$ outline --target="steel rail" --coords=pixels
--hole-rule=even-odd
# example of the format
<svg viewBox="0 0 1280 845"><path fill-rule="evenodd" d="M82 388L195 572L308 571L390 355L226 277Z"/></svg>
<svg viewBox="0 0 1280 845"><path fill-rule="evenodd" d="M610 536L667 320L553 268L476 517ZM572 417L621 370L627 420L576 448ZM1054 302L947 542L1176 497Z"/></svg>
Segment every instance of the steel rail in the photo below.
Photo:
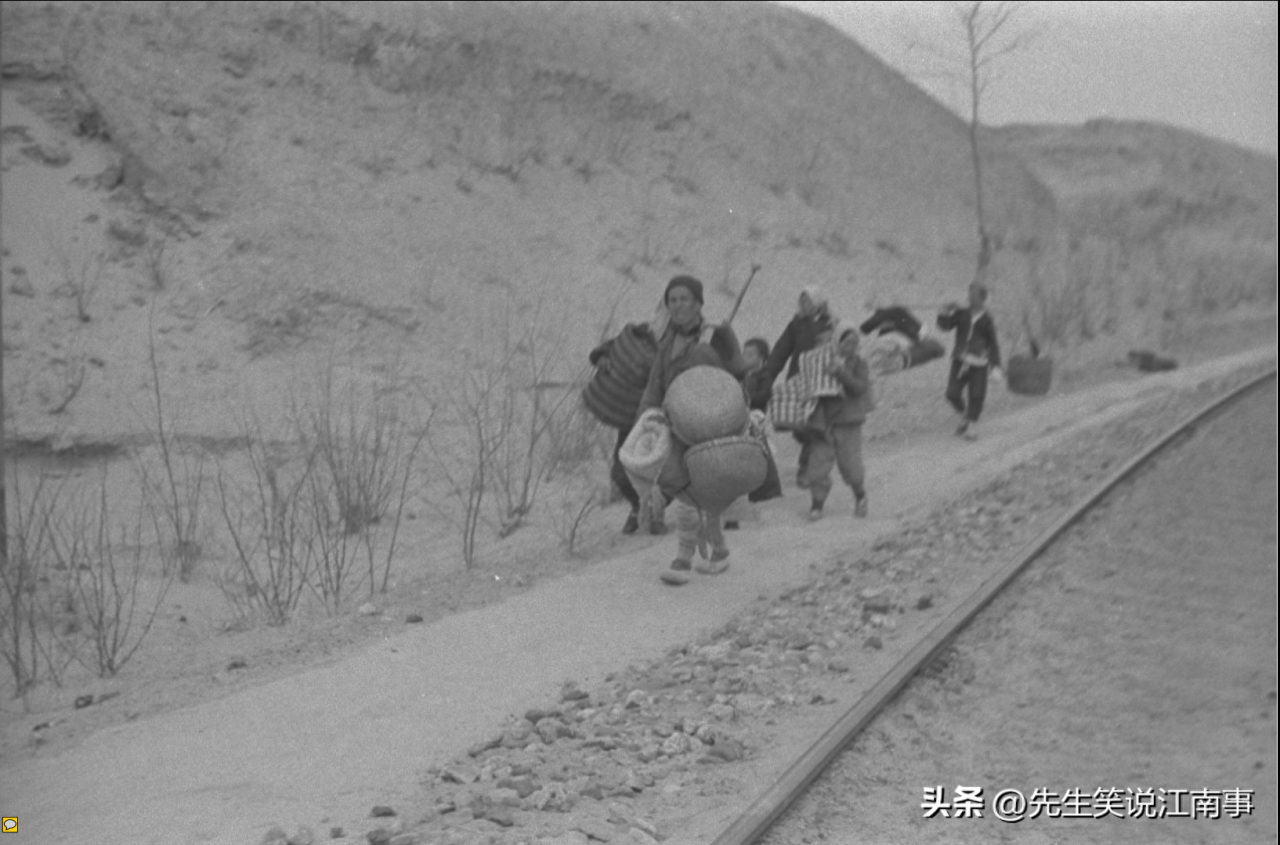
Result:
<svg viewBox="0 0 1280 845"><path fill-rule="evenodd" d="M829 727L793 764L714 840L712 845L750 845L758 840L844 749L901 690L925 666L1018 575L1080 517L1151 458L1206 417L1278 375L1274 364L1264 373L1235 388L1192 413L1101 482L1049 528L1027 544L982 583L932 629L836 722Z"/></svg>

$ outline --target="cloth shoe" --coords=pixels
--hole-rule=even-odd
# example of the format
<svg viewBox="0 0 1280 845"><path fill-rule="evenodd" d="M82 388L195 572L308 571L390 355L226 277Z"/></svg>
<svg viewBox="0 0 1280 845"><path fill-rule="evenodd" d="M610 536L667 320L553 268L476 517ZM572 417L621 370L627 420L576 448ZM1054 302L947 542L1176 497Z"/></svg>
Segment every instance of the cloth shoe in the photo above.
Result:
<svg viewBox="0 0 1280 845"><path fill-rule="evenodd" d="M687 584L690 579L691 562L687 560L677 558L671 563L669 568L660 573L660 580L664 583L675 586Z"/></svg>
<svg viewBox="0 0 1280 845"><path fill-rule="evenodd" d="M808 514L808 520L811 522L815 522L821 519L823 515L823 509L821 505L814 505L810 510Z"/></svg>
<svg viewBox="0 0 1280 845"><path fill-rule="evenodd" d="M861 497L856 497L854 512L855 517L864 518L868 515L868 507L867 498L865 495Z"/></svg>
<svg viewBox="0 0 1280 845"><path fill-rule="evenodd" d="M716 575L722 573L729 567L728 558L730 553L727 548L713 550L709 559L705 561L699 561L694 567L695 571L702 574Z"/></svg>
<svg viewBox="0 0 1280 845"><path fill-rule="evenodd" d="M622 529L622 534L627 535L635 534L639 529L639 515L637 511L633 510L629 514Z"/></svg>
<svg viewBox="0 0 1280 845"><path fill-rule="evenodd" d="M967 420L962 420L959 424L955 432L956 436L961 437L967 437L970 427L970 422Z"/></svg>
<svg viewBox="0 0 1280 845"><path fill-rule="evenodd" d="M973 441L978 439L977 427L975 422L970 422L966 424L965 429L962 433L963 438L968 441Z"/></svg>

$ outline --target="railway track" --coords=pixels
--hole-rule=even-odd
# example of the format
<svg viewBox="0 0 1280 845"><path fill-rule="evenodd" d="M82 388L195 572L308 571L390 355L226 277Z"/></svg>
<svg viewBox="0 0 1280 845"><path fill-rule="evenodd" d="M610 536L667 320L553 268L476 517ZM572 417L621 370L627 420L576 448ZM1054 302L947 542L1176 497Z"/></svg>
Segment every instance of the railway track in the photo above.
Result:
<svg viewBox="0 0 1280 845"><path fill-rule="evenodd" d="M860 767L865 775L866 766L851 758L869 749L852 748L894 701L905 694L922 674L927 680L930 667L944 666L955 653L955 644L963 631L975 625L981 615L991 615L982 612L1017 584L1033 562L1072 544L1071 539L1077 532L1068 530L1082 523L1089 523L1081 529L1087 533L1095 522L1105 519L1114 499L1123 498L1117 488L1129 481L1136 481L1131 487L1153 482L1160 486L1180 491L1182 498L1171 502L1148 503L1148 507L1171 509L1179 515L1172 517L1174 531L1162 532L1159 525L1146 527L1148 534L1168 533L1167 541L1182 544L1174 549L1165 549L1163 553L1177 557L1180 548L1222 541L1213 535L1218 531L1230 538L1242 536L1240 532L1268 533L1272 550L1275 540L1274 504L1263 504L1263 510L1242 506L1256 504L1251 497L1246 503L1231 498L1241 494L1242 487L1233 481L1239 475L1251 476L1247 480L1255 486L1260 482L1248 459L1235 454L1236 473L1219 473L1213 468L1221 464L1231 464L1229 452L1210 460L1215 451L1238 449L1240 444L1227 436L1225 444L1215 442L1215 436L1197 437L1196 432L1222 426L1223 420L1241 413L1249 413L1255 425L1242 429L1251 432L1269 421L1270 429L1256 432L1256 437L1265 439L1271 457L1263 464L1271 480L1261 482L1274 490L1274 473L1275 369L1271 370L1206 405L1179 422L1086 494L1065 514L1039 536L1011 556L963 601L931 630L860 699L856 702L815 742L801 754L777 781L759 795L753 803L715 838L715 845L745 845L749 843L784 843L818 841L856 842L975 841L992 841L991 836L1012 834L990 829L971 828L968 833L977 837L970 839L959 828L934 825L932 829L919 827L928 812L929 799L935 802L935 818L949 818L954 806L945 801L948 812L938 815L946 796L935 791L932 799L921 787L937 788L933 779L913 784L913 794L901 794L901 808L909 832L893 836L859 821L857 811L841 810L841 787L821 784L829 767L843 769L845 778L855 778ZM1185 449L1204 453L1198 462L1192 461L1179 480L1156 476L1153 464L1160 463L1157 459L1176 454ZM1179 596L1188 591L1193 597L1215 589L1214 579L1179 569L1181 581L1157 585L1161 589L1176 590ZM1183 620L1193 620L1207 611L1233 615L1231 598L1218 595L1216 604L1203 602L1182 608ZM1245 823L1233 828L1220 827L1216 833L1227 838L1218 840L1199 829L1194 830L1194 841L1244 841L1249 837L1243 831L1258 832ZM1107 532L1102 545L1093 547L1093 557L1098 558L1098 548L1106 549L1115 548L1119 538L1126 536L1124 531L1114 532L1104 527L1097 530ZM1263 812L1262 827L1270 829L1267 841L1274 841L1275 817L1273 794L1266 797L1272 806ZM810 790L825 793L825 797L797 818L798 805ZM1151 789L1209 790L1210 784L1156 783ZM1260 821L1252 817L1257 797L1250 790L1248 814L1235 805L1237 823L1243 815L1246 822ZM1194 627L1188 623L1173 625L1168 636L1175 641ZM1269 700L1272 712L1275 704L1274 680L1263 680L1270 687L1259 694ZM1054 837L1043 841L1057 841L1065 829L1044 829L1033 835ZM1270 626L1272 654L1274 663L1275 624L1272 610ZM1131 612L1142 613L1140 597L1130 595L1130 606L1139 609ZM1096 831L1104 841L1115 833L1098 827ZM1131 519L1125 530L1136 531L1141 520ZM1240 788L1240 783L1218 784L1218 790ZM1005 823L1006 830L1022 834L1028 833L1025 826L1012 831L1011 823ZM1269 576L1270 596L1274 598L1274 568ZM1096 784L1100 790L1117 787L1117 782ZM1111 598L1105 593L1095 597L1097 602L1106 604ZM1110 578L1115 572L1104 568L1098 578ZM857 796L845 795L844 804L856 803ZM1014 648L1005 659L1017 660L1018 651ZM1255 764L1259 771L1266 769L1267 763L1260 760ZM993 807L986 807L986 819L992 819ZM1088 834L1081 832L1081 841L1094 841ZM1156 626L1156 622L1143 617L1141 623ZM1085 787L1083 782L1063 785L1075 788ZM1273 763L1268 777L1274 783L1275 773ZM931 738L916 736L912 740L919 743ZM1106 767L1098 764L1095 780ZM1174 806L1175 818L1182 808L1180 803ZM1168 829L1162 828L1159 836L1170 836ZM1035 786L1046 789L1054 784L1044 783ZM945 788L953 790L961 784L953 783ZM999 784L988 784L988 791L994 790ZM1158 536L1149 546L1160 545ZM1274 738L1265 743L1274 749ZM1259 707L1267 708L1266 701L1259 701ZM1273 711L1269 716L1264 711L1263 718L1274 718ZM1133 680L1125 675L1124 682L1129 684ZM971 813L975 806L971 802L967 810ZM1154 833L1157 828L1149 827L1146 832ZM941 774L937 774L938 786L941 786ZM1125 777L1132 781L1132 773L1126 773ZM993 798L995 794L987 794L983 799ZM1195 681L1186 687L1194 690ZM1210 624L1218 624L1218 620L1210 619ZM1188 797L1175 795L1178 801ZM1047 645L1042 654L1049 654ZM906 714L908 720L916 717ZM1113 810L1110 815L1120 815Z"/></svg>

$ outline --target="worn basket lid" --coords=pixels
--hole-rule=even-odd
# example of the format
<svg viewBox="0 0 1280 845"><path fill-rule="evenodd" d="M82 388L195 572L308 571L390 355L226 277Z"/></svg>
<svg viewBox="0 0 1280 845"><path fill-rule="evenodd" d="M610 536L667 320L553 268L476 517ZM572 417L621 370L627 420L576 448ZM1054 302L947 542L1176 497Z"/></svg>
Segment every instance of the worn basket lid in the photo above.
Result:
<svg viewBox="0 0 1280 845"><path fill-rule="evenodd" d="M677 376L666 391L664 406L674 434L687 444L694 445L718 438L741 434L747 426L749 412L740 383L732 375L719 367L695 366Z"/></svg>

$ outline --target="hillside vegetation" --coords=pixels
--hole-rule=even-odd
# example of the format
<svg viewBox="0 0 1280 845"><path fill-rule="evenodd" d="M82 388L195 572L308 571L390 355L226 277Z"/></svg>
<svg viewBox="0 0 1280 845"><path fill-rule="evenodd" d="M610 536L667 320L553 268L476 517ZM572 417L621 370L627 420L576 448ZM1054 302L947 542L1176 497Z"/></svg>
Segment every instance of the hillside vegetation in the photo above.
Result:
<svg viewBox="0 0 1280 845"><path fill-rule="evenodd" d="M301 357L332 350L359 371L391 359L425 382L491 357L511 336L531 332L557 353L540 377L570 379L607 326L647 317L671 274L690 271L708 283L708 314L722 318L753 263L763 267L736 323L741 335L777 335L803 284L825 286L841 316L860 318L870 302L897 300L923 309L962 295L976 262L976 223L964 126L956 117L850 39L824 23L772 4L626 3L79 3L6 5L4 46L11 77L38 67L60 83L60 97L33 100L42 110L109 142L120 169L103 183L124 200L134 245L116 243L99 302L135 299L149 268L163 275L163 293L144 298L185 325L188 344L221 360L201 374L201 394L222 403L248 379L269 395ZM1106 335L1157 343L1168 339L1166 321L1275 297L1275 161L1165 127L1092 124L1085 128L1020 128L988 133L990 228L996 236L995 307L1017 348L1025 328L1061 352ZM134 305L79 331L145 333L147 307ZM103 386L89 381L62 421L75 427ZM40 338L26 338L22 362L38 368ZM183 354L171 343L164 367ZM218 412L193 415L213 425Z"/></svg>
<svg viewBox="0 0 1280 845"><path fill-rule="evenodd" d="M1062 225L1069 231L1067 293L1075 283L1087 301L1085 308L1068 301L1076 316L1059 320L1071 339L1089 339L1108 327L1108 316L1146 313L1166 323L1191 321L1245 304L1274 304L1276 295L1276 159L1169 126L1095 119L1082 126L1014 126L993 133L993 140L1020 157L1055 196Z"/></svg>

